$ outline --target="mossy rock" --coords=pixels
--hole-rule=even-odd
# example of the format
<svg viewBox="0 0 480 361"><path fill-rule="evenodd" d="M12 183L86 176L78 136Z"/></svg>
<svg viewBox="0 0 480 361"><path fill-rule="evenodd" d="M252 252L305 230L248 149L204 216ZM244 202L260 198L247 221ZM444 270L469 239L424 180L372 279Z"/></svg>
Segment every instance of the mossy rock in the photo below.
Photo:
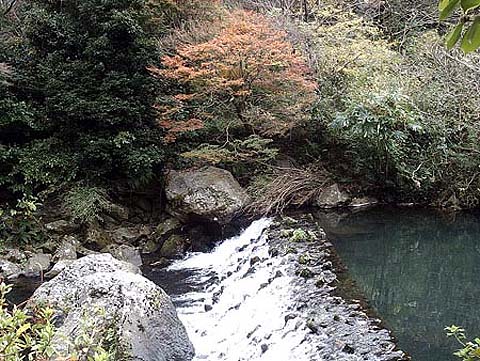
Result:
<svg viewBox="0 0 480 361"><path fill-rule="evenodd" d="M187 240L183 237L179 235L171 235L164 243L161 248L160 253L162 257L169 258L181 258L183 255L187 247Z"/></svg>
<svg viewBox="0 0 480 361"><path fill-rule="evenodd" d="M156 227L155 234L157 237L163 236L181 227L181 224L179 220L175 218L168 218L162 222Z"/></svg>

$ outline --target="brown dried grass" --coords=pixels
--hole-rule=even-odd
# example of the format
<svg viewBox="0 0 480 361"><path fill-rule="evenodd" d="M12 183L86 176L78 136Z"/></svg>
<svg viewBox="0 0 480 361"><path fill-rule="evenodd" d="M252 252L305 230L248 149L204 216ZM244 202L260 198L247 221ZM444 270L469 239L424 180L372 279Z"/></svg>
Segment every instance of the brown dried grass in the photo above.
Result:
<svg viewBox="0 0 480 361"><path fill-rule="evenodd" d="M247 213L253 215L263 215L280 214L286 209L292 207L300 207L310 205L319 195L326 185L330 183L330 178L327 172L321 169L276 168L275 168L270 182L262 189L257 191L259 194L258 198L249 204L246 209Z"/></svg>

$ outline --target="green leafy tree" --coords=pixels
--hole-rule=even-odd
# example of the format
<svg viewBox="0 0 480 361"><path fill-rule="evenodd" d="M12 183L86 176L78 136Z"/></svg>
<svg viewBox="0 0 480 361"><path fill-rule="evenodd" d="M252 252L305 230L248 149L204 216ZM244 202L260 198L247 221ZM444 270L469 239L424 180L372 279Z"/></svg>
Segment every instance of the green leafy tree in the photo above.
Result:
<svg viewBox="0 0 480 361"><path fill-rule="evenodd" d="M22 5L23 33L11 49L13 55L3 61L9 65L8 82L4 81L2 86L7 87L8 93L0 95L0 136L0 162L7 162L8 175L3 174L3 184L9 182L13 190L52 188L80 179L86 179L97 183L117 177L126 177L137 184L154 176L155 167L159 166L163 157L161 129L157 126L152 108L158 89L145 68L158 57L156 37L163 29L159 14L163 8L161 2L152 3L146 0L34 0Z"/></svg>
<svg viewBox="0 0 480 361"><path fill-rule="evenodd" d="M480 0L441 0L439 4L440 18L442 20L449 18L459 8L461 8L462 14L456 25L447 36L446 41L447 47L451 49L459 42L462 50L467 53L477 50L480 46L480 16L478 10L480 7Z"/></svg>

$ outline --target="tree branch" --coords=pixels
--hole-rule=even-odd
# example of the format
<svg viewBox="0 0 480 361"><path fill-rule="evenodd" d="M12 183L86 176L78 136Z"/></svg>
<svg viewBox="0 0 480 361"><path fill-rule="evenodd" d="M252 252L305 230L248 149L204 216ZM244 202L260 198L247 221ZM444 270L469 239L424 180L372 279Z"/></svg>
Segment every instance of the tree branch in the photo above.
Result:
<svg viewBox="0 0 480 361"><path fill-rule="evenodd" d="M12 10L13 9L15 4L16 4L17 0L12 0L5 11L4 12L3 14L4 16L11 12Z"/></svg>

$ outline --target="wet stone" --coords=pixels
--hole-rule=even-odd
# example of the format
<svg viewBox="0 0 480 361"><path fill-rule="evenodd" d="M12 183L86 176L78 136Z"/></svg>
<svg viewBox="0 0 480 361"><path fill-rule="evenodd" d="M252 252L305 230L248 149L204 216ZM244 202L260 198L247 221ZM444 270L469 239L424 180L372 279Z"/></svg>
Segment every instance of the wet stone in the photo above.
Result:
<svg viewBox="0 0 480 361"><path fill-rule="evenodd" d="M345 345L342 350L344 352L350 354L354 354L355 350L354 348L348 345Z"/></svg>
<svg viewBox="0 0 480 361"><path fill-rule="evenodd" d="M261 261L260 257L256 256L250 259L250 265L252 265L252 266Z"/></svg>
<svg viewBox="0 0 480 361"><path fill-rule="evenodd" d="M11 279L17 278L21 272L21 268L16 264L12 262L5 260L1 260L0 258L0 278Z"/></svg>
<svg viewBox="0 0 480 361"><path fill-rule="evenodd" d="M28 259L26 266L23 272L24 275L28 277L35 277L39 276L50 267L52 256L49 254L38 253L40 254L35 254Z"/></svg>

